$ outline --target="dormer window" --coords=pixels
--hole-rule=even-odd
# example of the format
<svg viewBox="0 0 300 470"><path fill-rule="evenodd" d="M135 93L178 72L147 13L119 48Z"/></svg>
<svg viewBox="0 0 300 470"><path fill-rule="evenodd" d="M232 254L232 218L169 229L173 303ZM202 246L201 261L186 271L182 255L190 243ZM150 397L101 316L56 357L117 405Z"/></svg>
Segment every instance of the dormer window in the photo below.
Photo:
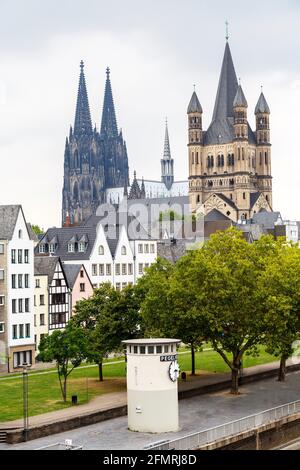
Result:
<svg viewBox="0 0 300 470"><path fill-rule="evenodd" d="M39 249L39 253L45 253L46 252L45 245L46 244L40 244Z"/></svg>
<svg viewBox="0 0 300 470"><path fill-rule="evenodd" d="M74 253L75 249L75 244L73 243L68 243L68 252L70 253Z"/></svg>
<svg viewBox="0 0 300 470"><path fill-rule="evenodd" d="M49 245L49 253L54 253L55 251L55 244L51 243Z"/></svg>
<svg viewBox="0 0 300 470"><path fill-rule="evenodd" d="M124 255L128 254L127 253L126 247L124 246L122 246L121 250L121 254Z"/></svg>
<svg viewBox="0 0 300 470"><path fill-rule="evenodd" d="M85 252L86 248L86 243L82 242L80 242L78 246L78 251L81 252Z"/></svg>
<svg viewBox="0 0 300 470"><path fill-rule="evenodd" d="M104 249L103 245L100 245L98 249L98 254L100 255L104 255Z"/></svg>

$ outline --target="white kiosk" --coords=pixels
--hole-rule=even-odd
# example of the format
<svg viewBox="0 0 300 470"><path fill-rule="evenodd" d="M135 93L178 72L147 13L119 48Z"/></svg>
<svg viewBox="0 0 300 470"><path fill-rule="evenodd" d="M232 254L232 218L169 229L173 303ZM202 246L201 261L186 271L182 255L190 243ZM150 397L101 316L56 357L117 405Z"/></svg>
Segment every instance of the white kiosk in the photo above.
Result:
<svg viewBox="0 0 300 470"><path fill-rule="evenodd" d="M132 340L122 341L126 345L127 357L127 387L128 409L128 428L133 431L159 433L164 432L177 431L179 427L178 418L178 391L177 380L179 376L179 368L177 360L177 347L181 341L177 339L136 339Z"/></svg>

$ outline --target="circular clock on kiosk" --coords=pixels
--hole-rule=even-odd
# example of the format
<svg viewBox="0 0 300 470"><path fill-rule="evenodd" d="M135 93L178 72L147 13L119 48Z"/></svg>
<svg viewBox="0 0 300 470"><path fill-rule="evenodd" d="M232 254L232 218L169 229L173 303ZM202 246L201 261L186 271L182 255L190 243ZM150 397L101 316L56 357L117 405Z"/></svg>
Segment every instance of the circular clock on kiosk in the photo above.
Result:
<svg viewBox="0 0 300 470"><path fill-rule="evenodd" d="M172 361L169 367L169 376L172 382L175 382L179 377L180 369L179 365L177 361Z"/></svg>

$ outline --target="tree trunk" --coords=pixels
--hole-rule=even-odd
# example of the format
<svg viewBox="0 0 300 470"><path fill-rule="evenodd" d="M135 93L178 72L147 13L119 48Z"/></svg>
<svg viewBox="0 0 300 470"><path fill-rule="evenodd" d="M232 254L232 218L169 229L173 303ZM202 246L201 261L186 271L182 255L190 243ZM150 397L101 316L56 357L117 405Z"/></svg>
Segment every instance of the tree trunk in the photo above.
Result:
<svg viewBox="0 0 300 470"><path fill-rule="evenodd" d="M287 359L285 355L282 355L280 361L280 365L278 373L278 381L283 382L285 381L286 375L286 361Z"/></svg>
<svg viewBox="0 0 300 470"><path fill-rule="evenodd" d="M195 349L193 345L191 345L191 375L194 376L195 374Z"/></svg>
<svg viewBox="0 0 300 470"><path fill-rule="evenodd" d="M67 377L64 377L64 380L62 388L63 401L66 402L67 400Z"/></svg>
<svg viewBox="0 0 300 470"><path fill-rule="evenodd" d="M233 366L233 368L231 370L231 394L233 394L237 395L238 393L238 389L239 383L238 385L239 372L239 368L235 366Z"/></svg>
<svg viewBox="0 0 300 470"><path fill-rule="evenodd" d="M98 363L99 377L99 381L102 382L103 380L103 365L102 361Z"/></svg>

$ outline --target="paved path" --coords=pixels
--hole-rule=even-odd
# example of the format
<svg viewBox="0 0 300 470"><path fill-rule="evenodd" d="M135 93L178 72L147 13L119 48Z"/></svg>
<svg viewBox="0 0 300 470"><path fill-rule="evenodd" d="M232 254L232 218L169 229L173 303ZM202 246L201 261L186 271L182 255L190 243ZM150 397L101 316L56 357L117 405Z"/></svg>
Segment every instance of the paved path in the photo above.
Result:
<svg viewBox="0 0 300 470"><path fill-rule="evenodd" d="M127 401L126 391L121 392L109 393L95 397L88 403L55 411L34 416L29 418L29 425L30 427L44 424L52 422L56 422L70 417L83 415L90 412L95 412L119 406L126 405ZM184 391L198 388L222 382L230 379L230 373L222 373L215 374L203 373L203 375L188 378L186 382L179 381L179 391ZM247 368L243 371L243 375L245 376L254 374L277 368L280 363L276 362ZM5 429L18 428L23 426L23 419L11 421L0 423L0 429ZM289 360L288 364L292 362Z"/></svg>
<svg viewBox="0 0 300 470"><path fill-rule="evenodd" d="M175 433L155 434L130 432L127 428L127 417L120 417L96 424L68 431L63 433L16 445L0 444L0 449L4 450L35 449L39 447L59 442L64 442L65 438L72 439L74 444L83 445L85 449L102 449L107 450L122 449L142 449L146 445L162 439L171 439L219 425L237 419L254 414L279 405L300 399L300 371L288 375L285 383L280 383L273 378L250 384L241 387L241 395L233 396L226 392L219 392L181 400L179 404L181 430Z"/></svg>

